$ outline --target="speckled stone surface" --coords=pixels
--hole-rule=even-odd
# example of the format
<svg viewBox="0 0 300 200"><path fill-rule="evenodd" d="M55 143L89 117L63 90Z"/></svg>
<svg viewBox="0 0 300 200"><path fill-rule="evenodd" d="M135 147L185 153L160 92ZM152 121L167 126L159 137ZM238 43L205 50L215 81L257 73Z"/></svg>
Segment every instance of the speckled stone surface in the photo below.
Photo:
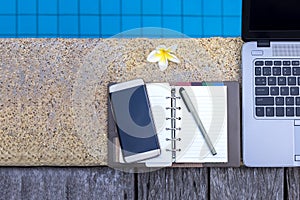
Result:
<svg viewBox="0 0 300 200"><path fill-rule="evenodd" d="M66 166L82 166L107 165L107 86L109 82L118 82L142 77L146 82L203 81L241 81L240 68L240 54L242 43L241 38L211 38L209 39L0 39L0 165L32 166L37 165ZM158 46L163 44L169 46L177 44L176 54L180 60L180 64L170 63L168 69L162 72L158 68L157 63L150 63L146 61L147 55Z"/></svg>

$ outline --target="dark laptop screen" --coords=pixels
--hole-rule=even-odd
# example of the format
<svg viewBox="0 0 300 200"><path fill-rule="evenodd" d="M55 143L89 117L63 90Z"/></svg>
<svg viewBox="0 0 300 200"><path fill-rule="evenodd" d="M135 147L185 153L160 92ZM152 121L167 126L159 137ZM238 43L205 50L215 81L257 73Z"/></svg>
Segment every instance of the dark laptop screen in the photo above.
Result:
<svg viewBox="0 0 300 200"><path fill-rule="evenodd" d="M300 0L252 0L250 8L250 29L253 30L300 30Z"/></svg>
<svg viewBox="0 0 300 200"><path fill-rule="evenodd" d="M242 36L245 41L262 39L285 40L300 40L300 0L243 0Z"/></svg>

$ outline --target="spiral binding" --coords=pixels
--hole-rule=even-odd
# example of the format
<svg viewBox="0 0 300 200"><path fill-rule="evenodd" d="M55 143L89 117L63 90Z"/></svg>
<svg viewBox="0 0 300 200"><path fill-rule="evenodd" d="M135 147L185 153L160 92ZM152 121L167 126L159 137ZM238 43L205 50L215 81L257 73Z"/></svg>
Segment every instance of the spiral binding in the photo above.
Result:
<svg viewBox="0 0 300 200"><path fill-rule="evenodd" d="M166 128L166 130L181 130L181 128Z"/></svg>
<svg viewBox="0 0 300 200"><path fill-rule="evenodd" d="M169 96L171 97L166 97L166 99L181 99L181 97L173 96L175 97Z"/></svg>
<svg viewBox="0 0 300 200"><path fill-rule="evenodd" d="M166 149L166 151L170 151L174 153L174 152L177 153L175 152L180 152L182 150L180 149ZM176 157L175 156L175 158L176 158Z"/></svg>
<svg viewBox="0 0 300 200"><path fill-rule="evenodd" d="M173 110L178 110L176 109L180 110L182 108L180 107L166 107L167 110L170 110L168 109Z"/></svg>
<svg viewBox="0 0 300 200"><path fill-rule="evenodd" d="M181 117L166 117L166 120L171 120L172 119L177 120L181 120Z"/></svg>
<svg viewBox="0 0 300 200"><path fill-rule="evenodd" d="M173 138L175 139L166 138L166 141L181 141L181 138Z"/></svg>
<svg viewBox="0 0 300 200"><path fill-rule="evenodd" d="M177 149L176 146L176 141L181 141L181 138L176 138L176 131L181 130L181 128L180 127L176 127L176 120L181 120L181 118L176 116L176 110L180 110L182 108L180 107L176 107L176 99L180 99L182 97L177 97L175 94L176 91L175 88L172 88L171 91L171 96L165 98L167 99L171 99L171 105L170 107L166 107L167 110L171 110L171 117L167 117L166 120L171 120L171 127L167 127L166 130L170 130L171 132L171 138L166 138L167 141L171 141L171 149L166 149L166 151L171 151L173 160L177 159L176 158L176 152L182 151L180 150L182 149Z"/></svg>

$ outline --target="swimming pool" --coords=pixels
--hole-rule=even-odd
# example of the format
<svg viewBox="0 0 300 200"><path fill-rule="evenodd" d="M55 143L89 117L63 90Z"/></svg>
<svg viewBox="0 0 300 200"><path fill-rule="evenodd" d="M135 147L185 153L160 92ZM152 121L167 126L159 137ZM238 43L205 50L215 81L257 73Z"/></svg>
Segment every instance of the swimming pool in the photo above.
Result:
<svg viewBox="0 0 300 200"><path fill-rule="evenodd" d="M144 27L160 27L169 29L183 33L190 37L196 38L217 36L226 37L235 37L241 35L241 0L0 0L0 37L12 38L35 37L33 38L47 37L54 38L58 37L69 38L106 38L127 30Z"/></svg>

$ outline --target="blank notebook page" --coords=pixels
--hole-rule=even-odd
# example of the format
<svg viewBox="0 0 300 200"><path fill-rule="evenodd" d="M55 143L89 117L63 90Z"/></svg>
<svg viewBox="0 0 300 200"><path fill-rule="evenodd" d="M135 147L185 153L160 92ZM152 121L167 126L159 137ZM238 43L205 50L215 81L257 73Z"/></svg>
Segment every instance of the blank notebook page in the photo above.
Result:
<svg viewBox="0 0 300 200"><path fill-rule="evenodd" d="M160 156L152 159L148 159L146 162L146 166L150 167L163 166L172 166L172 152L166 150L171 148L171 142L166 140L172 136L169 130L166 130L166 128L171 126L170 120L166 120L166 118L170 117L170 111L165 108L170 106L170 99L165 98L170 95L170 87L168 83L148 83L146 85L152 113L158 137L160 144L161 152Z"/></svg>
<svg viewBox="0 0 300 200"><path fill-rule="evenodd" d="M184 103L181 99L177 99L177 106L181 106L181 110L177 110L177 117L181 117L181 120L177 120L177 127L181 127L181 130L177 131L177 137L181 138L181 140L177 142L177 148L181 150L176 153L176 163L193 163L197 162L201 163L208 162L228 162L227 128L227 86L184 86L184 87L193 103L204 126L210 138L217 153L215 156L212 155L200 131L197 126L195 121L191 114L187 109ZM179 90L180 86L176 86L177 97L179 94Z"/></svg>

